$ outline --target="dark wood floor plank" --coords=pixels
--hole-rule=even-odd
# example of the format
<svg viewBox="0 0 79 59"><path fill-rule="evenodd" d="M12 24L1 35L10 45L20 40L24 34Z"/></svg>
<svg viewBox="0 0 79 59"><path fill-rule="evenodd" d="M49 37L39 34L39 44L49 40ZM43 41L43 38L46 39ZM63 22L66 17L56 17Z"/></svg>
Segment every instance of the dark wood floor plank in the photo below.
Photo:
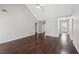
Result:
<svg viewBox="0 0 79 59"><path fill-rule="evenodd" d="M0 53L3 54L60 54L62 50L62 45L59 38L55 37L46 36L46 39L38 38L36 41L35 36L31 36L29 37L28 37L16 40L2 44L0 44ZM65 51L69 54L77 54L78 53L71 40L69 38L70 42L69 40L68 43L64 48L64 50L67 50Z"/></svg>

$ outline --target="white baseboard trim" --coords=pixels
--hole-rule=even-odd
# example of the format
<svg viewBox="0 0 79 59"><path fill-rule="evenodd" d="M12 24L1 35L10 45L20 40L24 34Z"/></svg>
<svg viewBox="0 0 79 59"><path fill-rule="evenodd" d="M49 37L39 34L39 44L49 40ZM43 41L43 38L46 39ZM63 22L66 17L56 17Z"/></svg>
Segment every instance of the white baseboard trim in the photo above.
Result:
<svg viewBox="0 0 79 59"><path fill-rule="evenodd" d="M77 46L76 42L73 41L73 43L79 54L79 50Z"/></svg>
<svg viewBox="0 0 79 59"><path fill-rule="evenodd" d="M6 43L11 41L18 40L22 38L34 35L35 34L30 34L28 35L22 36L12 39L7 40L5 41L1 41L0 44Z"/></svg>

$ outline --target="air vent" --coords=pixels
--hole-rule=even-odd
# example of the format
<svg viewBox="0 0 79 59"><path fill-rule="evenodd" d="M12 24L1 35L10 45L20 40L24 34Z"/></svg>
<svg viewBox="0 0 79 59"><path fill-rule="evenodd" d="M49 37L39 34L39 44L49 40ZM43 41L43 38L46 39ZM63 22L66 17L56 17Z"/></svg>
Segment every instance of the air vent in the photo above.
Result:
<svg viewBox="0 0 79 59"><path fill-rule="evenodd" d="M5 9L0 9L4 12L7 12L7 10Z"/></svg>

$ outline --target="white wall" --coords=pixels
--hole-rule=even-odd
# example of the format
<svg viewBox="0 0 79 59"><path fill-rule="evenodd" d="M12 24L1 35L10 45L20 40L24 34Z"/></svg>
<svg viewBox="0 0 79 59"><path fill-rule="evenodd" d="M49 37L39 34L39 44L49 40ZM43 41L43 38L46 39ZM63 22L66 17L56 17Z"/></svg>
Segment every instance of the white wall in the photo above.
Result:
<svg viewBox="0 0 79 59"><path fill-rule="evenodd" d="M24 5L18 5L20 4L16 5L18 4L12 5L6 5L2 4L4 5L0 5L0 42L1 43L5 42L10 41L24 37L34 34L34 24L35 20L36 20L30 12L28 8ZM1 9L5 9L8 11L6 12L1 11Z"/></svg>
<svg viewBox="0 0 79 59"><path fill-rule="evenodd" d="M46 32L46 35L53 36L58 36L58 28L57 25L58 27L57 20L58 17L66 16L70 16L72 14L72 10L73 6L72 4L48 4L44 5L44 8L43 9L39 9L35 8L35 5L31 4L26 5L28 6L28 7L36 18L38 19L36 20L41 20L45 19L46 21L46 30L45 28ZM41 12L44 11L43 13Z"/></svg>
<svg viewBox="0 0 79 59"><path fill-rule="evenodd" d="M46 19L46 35L58 37L59 36L58 31L58 20L56 20L60 17L65 16L69 16L73 13L72 12L73 5L63 4L58 5L60 4L56 5L48 5L46 8L46 10L49 12L46 12L46 16L47 14Z"/></svg>
<svg viewBox="0 0 79 59"><path fill-rule="evenodd" d="M73 42L79 53L79 5L75 4L77 5L74 5L73 13L73 17L74 23L73 24L74 26L73 29L74 27L73 31L74 29L73 34Z"/></svg>

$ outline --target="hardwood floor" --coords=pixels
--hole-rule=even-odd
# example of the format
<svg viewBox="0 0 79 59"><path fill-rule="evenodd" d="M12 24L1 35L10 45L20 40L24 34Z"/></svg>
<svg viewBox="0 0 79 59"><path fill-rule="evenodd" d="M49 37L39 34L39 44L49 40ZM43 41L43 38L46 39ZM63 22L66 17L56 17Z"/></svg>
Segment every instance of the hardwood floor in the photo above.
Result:
<svg viewBox="0 0 79 59"><path fill-rule="evenodd" d="M68 38L68 43L66 45L62 46L61 41L59 38L55 37L46 36L45 39L42 39L41 37L37 39L38 38L35 39L36 36L31 36L24 38L9 42L1 44L0 45L0 53L3 54L59 54L63 53L72 54L77 54L78 53L73 44L71 40L69 39Z"/></svg>

